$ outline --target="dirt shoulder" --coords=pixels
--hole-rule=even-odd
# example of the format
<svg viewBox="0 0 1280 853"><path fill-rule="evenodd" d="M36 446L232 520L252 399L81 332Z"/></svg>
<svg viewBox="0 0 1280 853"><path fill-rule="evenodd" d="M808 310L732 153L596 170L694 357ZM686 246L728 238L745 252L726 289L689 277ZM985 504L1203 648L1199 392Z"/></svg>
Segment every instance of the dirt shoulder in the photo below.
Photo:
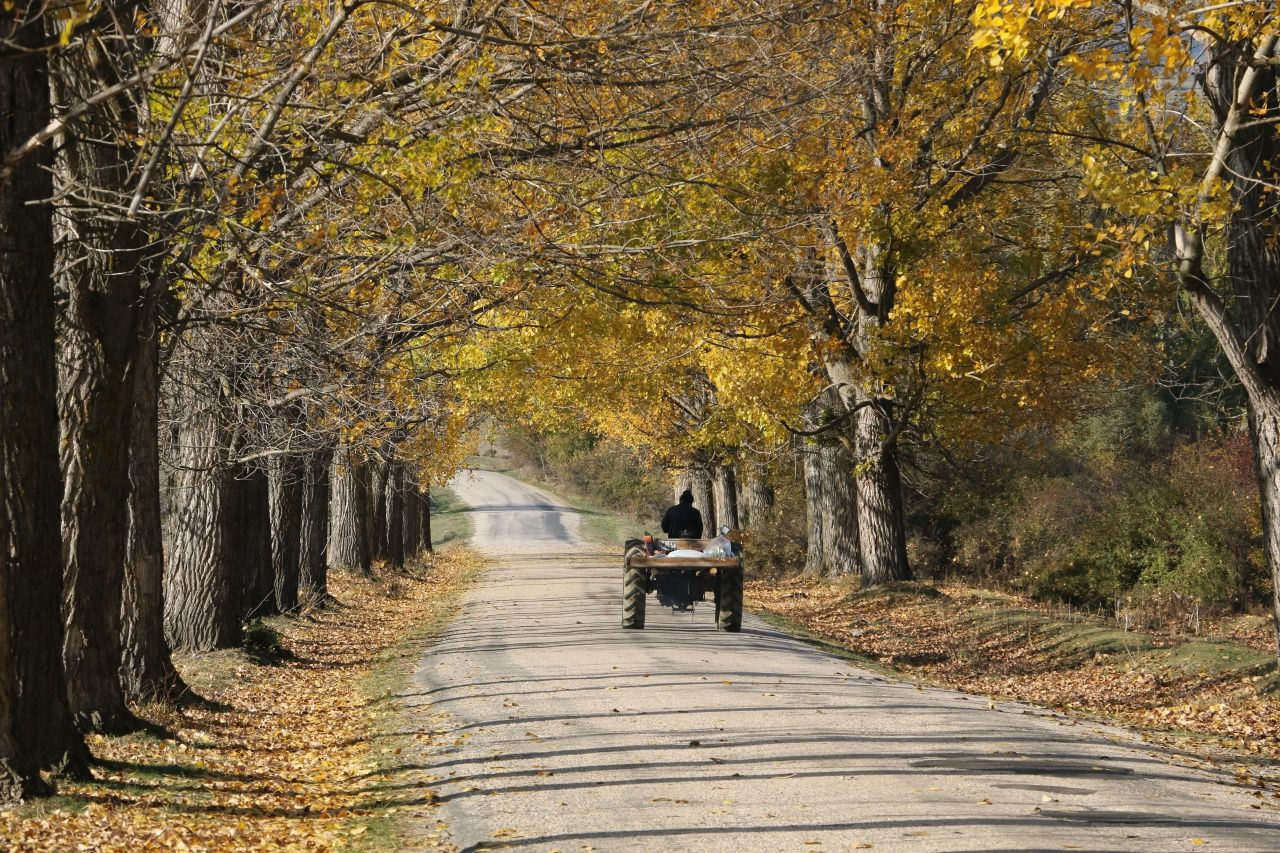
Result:
<svg viewBox="0 0 1280 853"><path fill-rule="evenodd" d="M1256 757L1239 768L1243 775L1280 776L1280 695L1259 691L1273 676L1275 655L1238 640L1164 636L1119 630L1087 617L1056 619L1018 597L967 587L902 584L860 593L851 583L792 578L748 583L747 605L788 627L848 651L866 662L925 682L1119 722L1177 746L1225 761Z"/></svg>
<svg viewBox="0 0 1280 853"><path fill-rule="evenodd" d="M271 620L281 654L276 660L254 659L239 650L179 658L179 668L211 705L177 710L154 709L145 715L175 736L93 737L90 745L99 762L92 783L62 782L58 796L0 813L0 835L7 850L273 850L394 849L404 814L432 810L434 798L413 761L415 733L401 727L403 709L394 695L406 686L414 664L480 566L477 558L466 549L452 548L407 570L370 579L344 573L330 577L334 605L301 618Z"/></svg>

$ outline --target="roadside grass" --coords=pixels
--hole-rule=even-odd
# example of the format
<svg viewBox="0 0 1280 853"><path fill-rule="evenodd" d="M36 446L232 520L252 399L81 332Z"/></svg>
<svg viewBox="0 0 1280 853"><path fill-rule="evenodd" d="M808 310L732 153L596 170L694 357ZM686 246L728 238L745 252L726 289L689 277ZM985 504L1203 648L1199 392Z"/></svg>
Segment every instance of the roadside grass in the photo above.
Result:
<svg viewBox="0 0 1280 853"><path fill-rule="evenodd" d="M1125 631L1087 614L1060 619L1013 595L959 585L895 584L862 592L848 579L789 578L747 581L747 606L775 625L844 658L916 681L1006 700L1023 701L1071 713L1137 727L1152 737L1201 752L1226 749L1271 760L1280 758L1280 696L1264 692L1276 664L1272 654L1229 639Z"/></svg>
<svg viewBox="0 0 1280 853"><path fill-rule="evenodd" d="M436 799L429 786L436 780L425 768L423 757L442 718L423 705L406 702L415 693L412 679L418 662L456 614L457 603L486 566L482 559L463 545L453 545L445 551L441 568L427 581L430 589L417 623L395 643L381 651L359 685L362 692L379 711L373 721L373 769L367 774L370 816L366 821L368 832L360 848L371 851L388 851L406 848L427 849L443 842L443 833L422 833L422 826L436 824L430 814Z"/></svg>
<svg viewBox="0 0 1280 853"><path fill-rule="evenodd" d="M430 490L431 510L432 544L436 549L468 542L473 531L473 523L466 507L451 488L444 486L433 486Z"/></svg>
<svg viewBox="0 0 1280 853"><path fill-rule="evenodd" d="M456 608L457 600L480 569L480 561L468 549L452 546L397 573L379 572L372 579L347 572L330 575L331 606L299 616L264 619L260 640L284 653L251 655L242 649L175 658L185 678L209 703L136 709L144 719L171 732L169 737L144 732L121 737L88 737L96 762L92 782L60 781L58 796L0 811L0 848L21 851L184 849L390 850L401 847L405 814L430 811L434 798L414 747L431 733L414 730L398 696L408 690L414 662ZM424 708L418 726L431 718Z"/></svg>

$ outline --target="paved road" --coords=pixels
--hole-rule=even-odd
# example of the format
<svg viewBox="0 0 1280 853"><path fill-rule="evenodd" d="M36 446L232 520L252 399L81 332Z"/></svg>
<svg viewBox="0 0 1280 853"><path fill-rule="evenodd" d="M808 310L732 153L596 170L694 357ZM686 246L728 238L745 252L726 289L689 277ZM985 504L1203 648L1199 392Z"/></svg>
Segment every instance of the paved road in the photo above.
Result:
<svg viewBox="0 0 1280 853"><path fill-rule="evenodd" d="M521 850L715 851L960 850L1280 850L1280 821L1222 775L1180 765L1119 730L1066 720L1031 708L902 683L851 666L748 618L738 636L715 632L709 606L691 616L660 611L651 599L648 626L642 633L620 629L620 558L577 540L578 516L547 495L500 474L461 475L454 486L475 513L475 544L495 557L495 566L469 595L453 625L420 665L415 693L449 718L455 739L430 757L441 782L439 815L464 851L507 845Z"/></svg>

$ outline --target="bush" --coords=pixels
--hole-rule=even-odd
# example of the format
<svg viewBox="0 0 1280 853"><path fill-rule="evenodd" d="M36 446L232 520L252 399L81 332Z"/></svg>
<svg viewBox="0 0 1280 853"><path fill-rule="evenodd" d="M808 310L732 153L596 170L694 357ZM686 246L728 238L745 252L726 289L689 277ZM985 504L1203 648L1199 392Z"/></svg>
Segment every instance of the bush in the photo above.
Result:
<svg viewBox="0 0 1280 853"><path fill-rule="evenodd" d="M292 653L281 644L282 634L259 619L254 619L245 626L242 635L242 646L249 657L257 663L269 664L293 658Z"/></svg>
<svg viewBox="0 0 1280 853"><path fill-rule="evenodd" d="M1150 461L1097 454L1082 458L1080 469L1071 475L1022 476L987 513L958 525L955 534L955 562L976 575L999 578L1041 599L1064 599L1084 606L1112 605L1119 599L1197 601L1211 608L1240 610L1270 594L1261 546L1258 504L1247 437L1239 434L1226 440L1208 439L1175 445L1167 456Z"/></svg>

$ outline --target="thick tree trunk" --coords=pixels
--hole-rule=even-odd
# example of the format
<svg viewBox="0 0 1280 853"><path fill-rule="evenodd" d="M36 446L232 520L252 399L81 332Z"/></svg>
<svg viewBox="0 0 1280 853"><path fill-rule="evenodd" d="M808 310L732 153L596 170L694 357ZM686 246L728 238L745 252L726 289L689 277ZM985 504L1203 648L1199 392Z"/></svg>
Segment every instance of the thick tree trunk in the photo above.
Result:
<svg viewBox="0 0 1280 853"><path fill-rule="evenodd" d="M678 503L680 497L683 492L691 489L692 481L688 468L676 471L673 481L673 503Z"/></svg>
<svg viewBox="0 0 1280 853"><path fill-rule="evenodd" d="M854 482L852 458L847 449L836 437L827 436L818 449L818 466L822 482L822 539L825 573L832 576L853 574L859 572L860 558L858 531L858 503Z"/></svg>
<svg viewBox="0 0 1280 853"><path fill-rule="evenodd" d="M1280 318L1275 309L1280 293L1280 199L1272 189L1280 180L1280 78L1275 67L1277 44L1274 35L1262 35L1257 44L1217 42L1204 79L1205 91L1215 114L1222 158L1211 160L1209 167L1229 182L1233 206L1226 242L1231 291L1230 305L1224 305L1204 271L1204 244L1198 223L1178 223L1178 278L1212 331L1247 394L1262 512L1264 549L1272 580L1274 625L1280 658Z"/></svg>
<svg viewBox="0 0 1280 853"><path fill-rule="evenodd" d="M143 312L150 310L142 291L150 241L141 220L120 216L112 207L131 183L138 156L132 131L139 119L131 96L122 94L70 119L59 146L55 172L59 196L70 200L55 220L62 249L59 274L68 296L60 330L59 381L62 468L64 480L62 511L64 570L63 608L66 631L64 650L69 699L75 721L84 730L121 733L139 725L127 707L121 677L121 606L128 532L129 439L133 406L131 364ZM124 32L111 32L76 49L55 54L54 87L61 105L76 103L134 71L133 52L121 48L132 34L134 14L123 10L111 23Z"/></svg>
<svg viewBox="0 0 1280 853"><path fill-rule="evenodd" d="M275 605L279 613L291 613L299 606L300 549L305 460L293 454L283 454L270 458L268 465L271 558Z"/></svg>
<svg viewBox="0 0 1280 853"><path fill-rule="evenodd" d="M803 571L806 575L817 576L823 574L825 568L824 527L823 517L825 504L818 445L813 442L806 442L801 449L805 498L806 526L806 559Z"/></svg>
<svg viewBox="0 0 1280 853"><path fill-rule="evenodd" d="M888 437L886 409L892 404L881 399L873 405L862 408L856 414L856 444L859 461L855 483L858 512L858 533L863 582L868 586L894 580L908 580L912 576L907 560L905 533L905 517L895 443L885 441Z"/></svg>
<svg viewBox="0 0 1280 853"><path fill-rule="evenodd" d="M847 277L857 296L855 321L849 329L834 330L823 324L819 337L830 344L823 360L824 371L845 412L852 412L858 510L858 537L864 586L911 578L906 549L905 518L897 456L899 447L893 436L894 403L879 390L890 378L855 370L860 353L866 352L891 316L896 288L892 260L882 244L873 240L862 246L862 270L857 270L851 257L846 261ZM830 269L816 279L804 301L817 317L829 317L833 306L828 284ZM827 235L834 248L846 249L833 229ZM910 365L896 365L905 372Z"/></svg>
<svg viewBox="0 0 1280 853"><path fill-rule="evenodd" d="M238 610L242 619L259 617L276 613L271 548L271 529L268 475L264 468L253 466L237 466L232 487L232 504L234 519L232 530L234 565L238 571L240 604Z"/></svg>
<svg viewBox="0 0 1280 853"><path fill-rule="evenodd" d="M1250 400L1250 424L1254 441L1256 466L1261 500L1264 552L1271 575L1273 596L1272 607L1273 624L1277 639L1277 655L1280 656L1280 393L1273 393Z"/></svg>
<svg viewBox="0 0 1280 853"><path fill-rule="evenodd" d="M158 435L159 382L158 365L158 341L154 324L148 322L139 341L133 377L134 408L130 447L130 476L128 543L123 594L121 679L128 699L137 702L166 701L186 691L187 687L174 666L164 632L163 572L164 560L161 510Z"/></svg>
<svg viewBox="0 0 1280 853"><path fill-rule="evenodd" d="M367 465L348 448L342 448L335 454L332 468L328 555L330 568L356 570L366 574L371 573L371 559L368 537L369 524L367 519L369 508L367 480Z"/></svg>
<svg viewBox="0 0 1280 853"><path fill-rule="evenodd" d="M40 776L38 766L27 749L19 747L14 735L15 711L18 701L18 685L10 641L11 633L8 599L3 586L0 582L0 804L8 804L32 796L45 795L50 792ZM0 106L6 105L3 88L5 83L0 81ZM7 544L8 534L0 527L0 542ZM0 477L0 488L7 486L7 482Z"/></svg>
<svg viewBox="0 0 1280 853"><path fill-rule="evenodd" d="M299 514L300 518L298 563L299 569L298 587L300 604L305 607L318 607L327 599L327 556L326 552L329 530L331 453L327 451L313 451L304 458L303 475Z"/></svg>
<svg viewBox="0 0 1280 853"><path fill-rule="evenodd" d="M410 471L405 471L402 492L402 548L406 559L411 559L417 556L422 546L421 526L422 512L419 503L421 499L417 474Z"/></svg>
<svg viewBox="0 0 1280 853"><path fill-rule="evenodd" d="M752 461L743 480L743 503L746 524L755 530L767 523L773 506L773 493L768 481L767 470L762 463Z"/></svg>
<svg viewBox="0 0 1280 853"><path fill-rule="evenodd" d="M225 458L229 435L219 407L220 401L213 398L188 415L179 430L176 457L175 508L164 582L165 632L172 647L195 652L237 646L240 638L238 573L234 564L232 501L235 491L233 478Z"/></svg>
<svg viewBox="0 0 1280 853"><path fill-rule="evenodd" d="M385 547L387 564L392 568L398 570L403 568L406 556L404 547L403 534L404 468L399 462L392 462L389 468L384 489L384 514L386 521L386 542Z"/></svg>
<svg viewBox="0 0 1280 853"><path fill-rule="evenodd" d="M58 457L54 326L53 249L50 165L47 146L18 163L11 174L0 178L0 576L5 612L0 617L0 653L0 716L11 716L0 722L0 768L4 795L45 793L37 768L61 768L86 773L88 752L71 723L62 662L63 635L60 608L62 577L59 522L61 487ZM43 6L22 0L0 20L0 41L17 47L0 66L0 151L11 151L50 121L47 53L39 16L34 24L20 24Z"/></svg>
<svg viewBox="0 0 1280 853"><path fill-rule="evenodd" d="M737 530L742 526L738 514L736 474L734 468L729 465L720 464L716 466L714 473L714 504L716 508L717 523L716 527L709 531L707 535L719 535L719 527L727 525L733 530Z"/></svg>
<svg viewBox="0 0 1280 853"><path fill-rule="evenodd" d="M712 477L708 468L700 464L689 468L690 486L694 499L694 506L700 511L703 522L703 537L714 536L717 525L717 518Z"/></svg>
<svg viewBox="0 0 1280 853"><path fill-rule="evenodd" d="M421 487L418 502L421 510L420 523L422 550L428 553L432 553L434 549L431 525L432 503L430 486L428 484Z"/></svg>
<svg viewBox="0 0 1280 853"><path fill-rule="evenodd" d="M368 518L370 522L369 534L371 545L371 557L375 560L386 560L388 556L387 543L386 490L392 462L388 461L372 463L369 467L369 491L370 511Z"/></svg>

